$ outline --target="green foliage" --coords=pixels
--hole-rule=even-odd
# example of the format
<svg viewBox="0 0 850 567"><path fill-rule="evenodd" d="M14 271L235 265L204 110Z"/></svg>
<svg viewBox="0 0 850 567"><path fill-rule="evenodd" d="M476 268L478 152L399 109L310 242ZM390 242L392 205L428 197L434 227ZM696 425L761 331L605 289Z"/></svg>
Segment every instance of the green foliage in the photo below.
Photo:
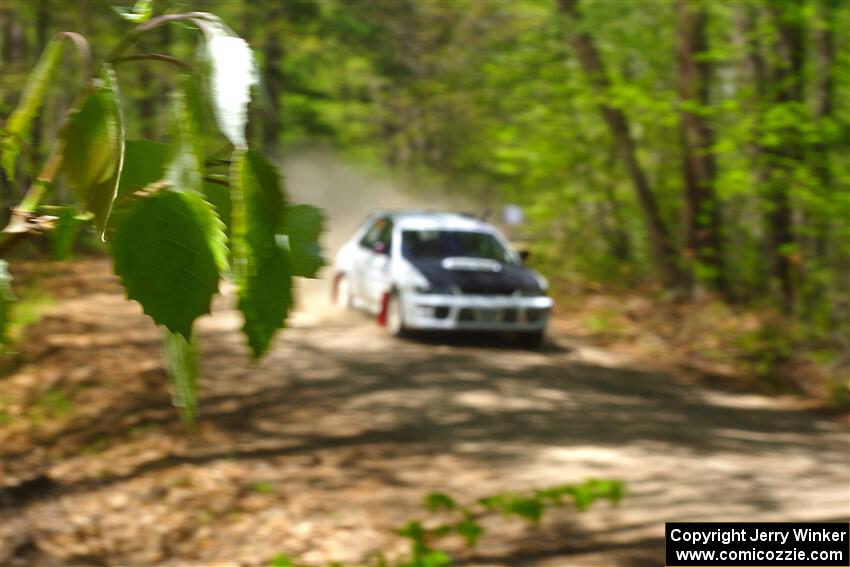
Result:
<svg viewBox="0 0 850 567"><path fill-rule="evenodd" d="M34 69L30 74L24 87L17 107L4 123L0 144L2 151L2 158L0 164L9 179L14 179L16 161L20 151L20 143L28 137L31 124L44 98L46 89L52 78L61 56L63 49L62 38L50 40Z"/></svg>
<svg viewBox="0 0 850 567"><path fill-rule="evenodd" d="M172 93L172 103L173 122L169 161L166 170L166 180L174 190L189 191L201 192L202 188L205 156L201 109L201 103L197 89L189 75L182 79L182 88Z"/></svg>
<svg viewBox="0 0 850 567"><path fill-rule="evenodd" d="M127 140L125 144L124 163L119 180L116 199L116 206L122 202L127 196L148 186L164 178L169 148L167 144L146 140Z"/></svg>
<svg viewBox="0 0 850 567"><path fill-rule="evenodd" d="M113 10L120 15L123 19L132 23L139 24L143 23L149 19L153 13L153 0L137 0L131 11L123 7L113 6Z"/></svg>
<svg viewBox="0 0 850 567"><path fill-rule="evenodd" d="M137 200L130 206L112 238L111 247L115 272L121 279L129 298L139 301L145 312L158 324L163 325L170 331L191 339L193 321L200 315L209 313L212 298L218 289L218 282L227 265L227 253L223 225L210 205L199 194L162 190Z"/></svg>
<svg viewBox="0 0 850 567"><path fill-rule="evenodd" d="M233 217L233 266L239 297L238 308L242 311L244 318L243 328L255 358L260 356L266 351L273 336L284 324L291 302L291 284L292 270L288 252L277 245L275 234L284 206L279 175L273 166L254 150L236 152L233 158L233 171L231 180Z"/></svg>
<svg viewBox="0 0 850 567"><path fill-rule="evenodd" d="M591 479L579 484L566 484L525 493L507 492L484 497L471 504L461 505L453 497L441 492L432 492L424 498L423 505L427 511L440 514L443 520L448 514L451 519L440 523L427 520L410 520L395 532L410 542L409 554L390 561L382 551L374 554L369 565L373 567L440 567L454 563L451 556L439 547L441 542L447 539L460 537L468 548L474 548L486 531L483 521L494 513L521 519L535 527L539 525L547 508L565 507L570 500L579 512L584 511L597 500L606 500L616 506L625 494L625 486L621 481L611 480ZM297 567L291 558L280 553L271 562L272 567L278 565Z"/></svg>
<svg viewBox="0 0 850 567"><path fill-rule="evenodd" d="M434 492L427 495L424 502L426 509L431 512L439 510L452 510L456 508L457 504L451 497L443 493L438 492Z"/></svg>
<svg viewBox="0 0 850 567"><path fill-rule="evenodd" d="M8 263L4 260L0 260L0 345L8 343L8 328L10 309L11 305L15 298L12 288L12 278L8 270Z"/></svg>
<svg viewBox="0 0 850 567"><path fill-rule="evenodd" d="M245 127L248 121L247 107L251 97L251 87L257 84L258 76L252 51L246 41L235 34L218 18L209 13L201 17L193 18L194 23L203 31L205 64L208 66L210 74L208 78L209 96L214 108L216 120L220 130L237 149L246 149L248 145L245 135Z"/></svg>
<svg viewBox="0 0 850 567"><path fill-rule="evenodd" d="M165 330L164 335L164 346L166 363L172 380L172 397L174 406L177 407L184 422L190 426L194 424L197 413L197 394L198 366L197 339L190 340L180 334Z"/></svg>
<svg viewBox="0 0 850 567"><path fill-rule="evenodd" d="M118 41L93 77L82 76L83 91L67 115L44 167L38 173L11 221L0 236L0 246L9 245L22 234L52 227L55 257L68 258L80 226L92 218L101 237L109 236L115 271L131 299L135 299L157 324L164 326L164 354L173 385L173 400L185 421L192 423L197 415L198 363L192 328L196 318L210 311L212 299L229 267L228 248L230 244L239 306L245 317L244 330L255 358L261 356L285 321L292 302L292 275L314 276L322 264L318 239L323 224L321 213L313 207L286 204L278 172L264 157L250 148L245 133L252 88L259 82L252 48L215 15L199 12L154 17L151 0L138 0L132 10L115 9L123 19L137 25ZM146 58L168 62L180 70L173 84L169 143L125 139L122 102L113 65ZM2 134L3 167L11 180L19 151L44 97L45 89L57 73L62 44L52 41L27 82L19 104L5 124ZM202 46L193 65L169 54L125 53L152 29L177 22L185 30L200 32ZM55 206L42 203L63 180L75 191L76 206ZM11 296L4 278L0 303L0 337L5 337ZM206 147L227 138L230 145L212 155L216 156L235 148L231 161L210 157ZM88 65L88 45L80 35L64 32L57 37L72 39ZM209 108L219 132L210 132ZM288 245L279 247L277 230ZM230 166L229 176L223 173L221 166Z"/></svg>
<svg viewBox="0 0 850 567"><path fill-rule="evenodd" d="M82 102L78 109L74 111L60 134L62 157L62 170L86 210L94 214L96 227L99 233L103 233L115 198L123 162L124 140L123 122L119 105L114 73L110 67L105 67L101 85Z"/></svg>
<svg viewBox="0 0 850 567"><path fill-rule="evenodd" d="M483 535L484 530L479 523L475 520L473 516L466 514L463 519L458 522L454 525L454 531L462 537L467 547L475 547L479 539Z"/></svg>
<svg viewBox="0 0 850 567"><path fill-rule="evenodd" d="M295 567L294 563L293 563L289 557L284 554L278 554L270 561L270 567Z"/></svg>
<svg viewBox="0 0 850 567"><path fill-rule="evenodd" d="M252 485L252 489L256 492L260 494L269 494L275 492L275 487L273 483L267 482L258 482Z"/></svg>
<svg viewBox="0 0 850 567"><path fill-rule="evenodd" d="M321 252L319 237L324 228L324 221L321 210L309 205L299 204L297 205L287 205L284 211L281 232L287 237L286 241L292 262L293 275L302 277L313 278L317 276L317 272L325 265Z"/></svg>
<svg viewBox="0 0 850 567"><path fill-rule="evenodd" d="M780 386L778 375L780 366L790 360L793 353L793 338L790 334L788 329L784 328L772 321L768 321L754 330L743 334L738 340L738 345L744 358L749 364L752 373L765 385Z"/></svg>
<svg viewBox="0 0 850 567"><path fill-rule="evenodd" d="M81 228L86 221L85 217L78 216L74 207L66 206L59 209L55 226L51 235L54 260L67 260L72 258L74 242Z"/></svg>

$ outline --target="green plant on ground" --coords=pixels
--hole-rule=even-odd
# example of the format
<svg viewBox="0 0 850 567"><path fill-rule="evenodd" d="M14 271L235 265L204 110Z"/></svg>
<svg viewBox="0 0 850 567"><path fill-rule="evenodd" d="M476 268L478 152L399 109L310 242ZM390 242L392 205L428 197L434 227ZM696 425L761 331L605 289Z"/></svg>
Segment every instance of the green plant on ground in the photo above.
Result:
<svg viewBox="0 0 850 567"><path fill-rule="evenodd" d="M398 535L410 542L409 555L391 560L382 552L373 553L369 567L440 567L451 565L453 561L449 553L440 547L442 542L452 538L460 539L468 549L475 548L486 531L483 521L489 516L498 515L520 519L536 527L540 525L547 510L572 506L579 512L584 511L596 501L605 500L616 506L626 494L624 482L613 480L590 479L580 484L567 484L525 492L504 492L481 498L469 504L461 504L449 495L441 492L430 493L424 498L423 505L428 512L439 515L441 520L411 520L396 531ZM298 567L293 559L282 552L270 560L270 567ZM339 566L335 562L327 567Z"/></svg>
<svg viewBox="0 0 850 567"><path fill-rule="evenodd" d="M29 285L21 294L14 294L12 287L12 277L8 269L8 265L4 260L0 260L0 352L1 358L6 364L0 365L0 372L7 370L10 365L14 365L12 354L16 351L15 345L21 341L27 328L42 319L54 302L54 298L43 291L37 283Z"/></svg>
<svg viewBox="0 0 850 567"><path fill-rule="evenodd" d="M741 356L753 375L764 384L780 388L781 382L779 375L781 367L793 357L793 339L787 329L770 321L766 321L755 330L742 334L738 340Z"/></svg>

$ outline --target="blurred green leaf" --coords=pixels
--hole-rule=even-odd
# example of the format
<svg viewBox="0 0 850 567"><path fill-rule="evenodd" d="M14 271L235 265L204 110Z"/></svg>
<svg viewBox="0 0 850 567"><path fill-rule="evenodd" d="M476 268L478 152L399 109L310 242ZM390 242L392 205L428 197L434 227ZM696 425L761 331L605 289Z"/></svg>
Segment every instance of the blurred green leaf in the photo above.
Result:
<svg viewBox="0 0 850 567"><path fill-rule="evenodd" d="M171 333L179 333L189 340L193 321L199 316L209 312L212 297L217 292L219 279L226 266L226 247L222 224L211 206L199 194L168 191L160 191L133 202L116 230L111 246L115 272L121 279L129 298L139 301L145 311L157 324L164 325Z"/></svg>
<svg viewBox="0 0 850 567"><path fill-rule="evenodd" d="M464 540L467 547L474 547L484 531L480 524L475 519L468 515L455 525L455 530Z"/></svg>
<svg viewBox="0 0 850 567"><path fill-rule="evenodd" d="M284 209L282 231L286 235L293 268L293 275L303 277L313 278L317 276L318 270L325 265L319 240L324 224L324 220L321 209L305 204L289 205Z"/></svg>
<svg viewBox="0 0 850 567"><path fill-rule="evenodd" d="M295 567L295 565L287 555L280 553L273 557L270 563L270 567Z"/></svg>
<svg viewBox="0 0 850 567"><path fill-rule="evenodd" d="M211 14L193 19L204 33L204 62L210 70L210 76L208 82L210 98L220 130L236 149L247 149L245 130L248 119L247 108L251 98L251 89L259 80L253 53L247 42L232 31L218 18Z"/></svg>
<svg viewBox="0 0 850 567"><path fill-rule="evenodd" d="M244 315L244 331L255 358L260 357L267 349L274 334L282 328L291 304L292 268L288 252L276 244L275 232L284 204L279 175L273 166L258 152L252 150L234 152L231 184L232 198L232 244L233 266L239 297L238 307Z"/></svg>
<svg viewBox="0 0 850 567"><path fill-rule="evenodd" d="M106 67L100 84L71 115L59 136L63 146L62 171L86 209L95 215L95 222L98 233L102 235L111 211L116 194L123 162L124 140L123 123L118 101L117 86L112 68Z"/></svg>
<svg viewBox="0 0 850 567"><path fill-rule="evenodd" d="M232 212L231 196L229 187L219 184L205 181L202 186L202 191L207 201L211 203L215 208L219 217L225 225L228 236L231 230L232 220L231 216Z"/></svg>
<svg viewBox="0 0 850 567"><path fill-rule="evenodd" d="M114 6L113 9L118 15L127 21L136 24L144 23L146 21L152 16L153 10L153 0L137 0L132 9L132 11L122 7Z"/></svg>
<svg viewBox="0 0 850 567"><path fill-rule="evenodd" d="M456 502L451 497L444 493L438 492L432 492L425 497L424 505L429 511L446 510L452 510L456 508Z"/></svg>
<svg viewBox="0 0 850 567"><path fill-rule="evenodd" d="M56 260L67 260L72 258L73 254L73 246L76 238L85 221L84 219L79 217L74 207L67 206L61 208L58 212L56 224L50 236L53 249L53 258Z"/></svg>
<svg viewBox="0 0 850 567"><path fill-rule="evenodd" d="M401 537L407 538L418 543L423 543L425 538L426 532L421 523L417 521L410 521L397 531Z"/></svg>
<svg viewBox="0 0 850 567"><path fill-rule="evenodd" d="M167 369L172 381L172 398L174 406L177 407L184 422L190 426L194 424L197 416L198 362L196 339L188 340L184 335L164 329L164 346Z"/></svg>
<svg viewBox="0 0 850 567"><path fill-rule="evenodd" d="M0 139L0 148L2 152L0 163L9 180L14 179L16 162L20 149L20 141L29 138L31 124L44 98L45 91L61 58L63 43L61 37L50 41L38 61L35 67L28 77L20 98L18 105L5 122Z"/></svg>
<svg viewBox="0 0 850 567"><path fill-rule="evenodd" d="M204 138L201 114L201 103L194 77L186 75L181 81L181 88L173 92L172 97L173 116L171 150L166 171L166 178L173 190L202 192L204 165Z"/></svg>
<svg viewBox="0 0 850 567"><path fill-rule="evenodd" d="M116 200L116 205L122 201L126 196L164 178L165 168L169 150L166 144L149 140L127 140L125 144L124 163L119 179Z"/></svg>
<svg viewBox="0 0 850 567"><path fill-rule="evenodd" d="M0 259L0 344L6 344L8 341L7 328L9 321L10 304L16 299L12 289L12 277L8 269L8 264L6 260Z"/></svg>
<svg viewBox="0 0 850 567"><path fill-rule="evenodd" d="M441 567L453 563L451 559L444 551L427 549L417 554L412 564L413 567Z"/></svg>

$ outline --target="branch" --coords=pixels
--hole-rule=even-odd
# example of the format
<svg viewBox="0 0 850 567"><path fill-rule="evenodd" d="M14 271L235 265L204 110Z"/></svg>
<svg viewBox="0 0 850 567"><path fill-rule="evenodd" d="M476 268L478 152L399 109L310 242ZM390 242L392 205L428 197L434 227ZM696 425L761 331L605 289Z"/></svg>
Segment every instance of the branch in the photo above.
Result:
<svg viewBox="0 0 850 567"><path fill-rule="evenodd" d="M158 61L172 64L178 67L182 70L190 73L194 73L192 66L185 62L177 58L165 54L157 53L143 53L141 54L135 54L121 57L113 60L113 63L116 64L127 61L136 61L140 60L145 61Z"/></svg>
<svg viewBox="0 0 850 567"><path fill-rule="evenodd" d="M226 180L214 177L208 176L204 176L203 180L210 183L219 185L227 187L230 187L230 183Z"/></svg>
<svg viewBox="0 0 850 567"><path fill-rule="evenodd" d="M210 15L205 12L191 12L187 13L162 15L151 19L144 23L137 26L124 36L106 58L106 62L113 62L117 60L130 43L134 41L143 33L167 23L172 22L186 20L200 20L207 19Z"/></svg>
<svg viewBox="0 0 850 567"><path fill-rule="evenodd" d="M84 36L75 32L63 31L56 34L56 37L60 37L68 39L74 44L79 56L83 73L83 79L84 83L89 90L92 88L92 83L93 79L92 74L93 68L91 50L88 42Z"/></svg>

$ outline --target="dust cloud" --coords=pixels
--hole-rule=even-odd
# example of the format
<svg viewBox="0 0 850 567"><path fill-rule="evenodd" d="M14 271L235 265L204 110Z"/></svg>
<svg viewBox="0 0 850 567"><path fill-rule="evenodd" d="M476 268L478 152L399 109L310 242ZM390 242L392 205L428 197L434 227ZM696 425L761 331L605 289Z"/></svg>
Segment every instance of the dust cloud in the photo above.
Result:
<svg viewBox="0 0 850 567"><path fill-rule="evenodd" d="M331 303L332 264L337 251L374 209L402 210L407 209L423 209L445 211L472 210L456 197L452 197L434 187L415 186L346 161L332 152L323 150L302 150L288 155L279 161L290 202L311 204L324 210L326 222L322 238L323 254L327 264L315 280L300 279L296 284L296 309L290 322L294 326L309 325L357 315L343 314Z"/></svg>

